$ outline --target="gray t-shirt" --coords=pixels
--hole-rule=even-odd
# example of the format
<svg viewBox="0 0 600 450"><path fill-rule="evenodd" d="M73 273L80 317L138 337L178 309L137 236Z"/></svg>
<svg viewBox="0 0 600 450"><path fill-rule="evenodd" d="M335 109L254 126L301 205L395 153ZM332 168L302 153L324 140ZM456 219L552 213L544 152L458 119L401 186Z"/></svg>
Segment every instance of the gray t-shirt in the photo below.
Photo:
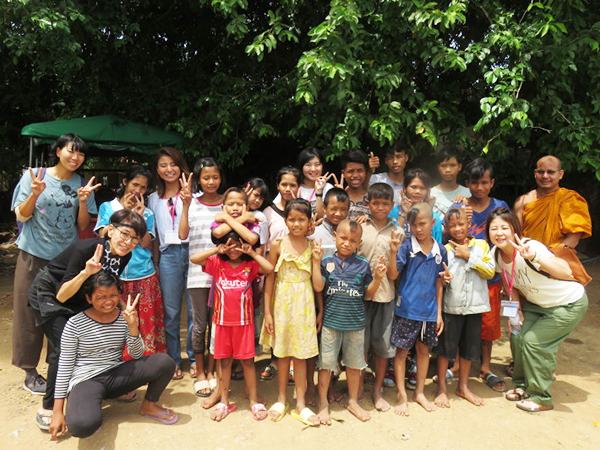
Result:
<svg viewBox="0 0 600 450"><path fill-rule="evenodd" d="M379 173L372 175L369 181L369 185L377 183L385 183L391 186L394 191L394 205L400 205L401 198L400 192L403 188L403 183L397 183L391 180L387 172Z"/></svg>

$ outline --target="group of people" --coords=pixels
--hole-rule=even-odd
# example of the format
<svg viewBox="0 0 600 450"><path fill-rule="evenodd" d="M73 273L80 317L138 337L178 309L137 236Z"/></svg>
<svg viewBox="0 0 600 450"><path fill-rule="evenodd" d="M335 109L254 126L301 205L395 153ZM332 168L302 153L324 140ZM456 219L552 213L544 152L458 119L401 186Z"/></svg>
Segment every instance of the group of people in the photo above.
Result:
<svg viewBox="0 0 600 450"><path fill-rule="evenodd" d="M167 425L178 421L178 413L157 404L169 380L183 378L180 331L182 307L187 304L187 351L194 391L214 421L221 421L238 407L229 397L230 379L244 379L253 418L280 421L287 413L307 426L330 424L329 403L339 400L362 422L371 416L360 404L365 382L373 378L373 403L380 412L393 408L383 397L383 385L397 386L396 414L408 415L408 389L414 389L413 400L428 411L449 406L447 383L458 377L457 395L478 406L484 403L467 385L472 361L481 361L480 378L494 391L507 392L506 381L491 371L492 343L501 336L501 315L510 316L514 388L505 394L521 409L534 412L552 409L551 387L558 348L588 309L584 286L573 279L570 266L547 249L561 243L573 246L592 234L587 202L575 192L558 187L564 172L557 157L540 158L535 169L536 189L518 199L512 212L504 201L489 197L495 181L492 164L480 157L463 168L459 151L447 147L438 154L439 184L434 186L429 175L418 167L404 172L408 159L407 149L397 144L386 149L384 159L387 171L378 173L380 158L356 149L341 155L342 176L324 172L324 161L317 149L307 148L299 154L297 167L285 166L276 175L277 196L271 201L266 181L255 177L226 190L222 167L212 158L201 158L190 173L182 155L170 147L158 151L151 172L139 165L131 166L115 199L96 208L93 191L100 185L84 181L76 172L85 159L86 144L76 135L63 135L54 146L58 161L53 167L27 170L15 190L12 207L23 226L17 241L20 250L15 274L13 344L13 364L25 371L24 389L45 396L35 422L55 438L67 428L75 437L90 437L102 424L101 403L106 397L135 402L137 387L149 385L139 413ZM262 380L277 376L278 396L270 408L260 400L254 361L256 344L271 347L271 361L260 374ZM436 393L432 400L424 392L431 352L437 355ZM44 334L49 342L47 379L36 372ZM77 241L77 228L84 229L97 212L96 238ZM348 394L346 399L335 388L340 369L346 371ZM291 379L296 389L296 406L290 410L286 390ZM154 178L156 188L145 203L145 195ZM466 187L456 181L463 170Z"/></svg>

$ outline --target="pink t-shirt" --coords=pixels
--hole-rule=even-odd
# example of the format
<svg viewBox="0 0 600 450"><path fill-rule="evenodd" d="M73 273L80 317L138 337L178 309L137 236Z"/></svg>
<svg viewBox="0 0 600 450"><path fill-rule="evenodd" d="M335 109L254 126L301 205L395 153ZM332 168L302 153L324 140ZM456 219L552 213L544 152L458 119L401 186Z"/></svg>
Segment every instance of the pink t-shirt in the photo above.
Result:
<svg viewBox="0 0 600 450"><path fill-rule="evenodd" d="M234 268L228 261L224 261L216 255L208 258L202 270L213 277L214 283L214 306L213 323L217 325L232 326L239 326L252 324L254 311L253 299L252 282L258 275L260 266L256 261L241 261L240 265Z"/></svg>

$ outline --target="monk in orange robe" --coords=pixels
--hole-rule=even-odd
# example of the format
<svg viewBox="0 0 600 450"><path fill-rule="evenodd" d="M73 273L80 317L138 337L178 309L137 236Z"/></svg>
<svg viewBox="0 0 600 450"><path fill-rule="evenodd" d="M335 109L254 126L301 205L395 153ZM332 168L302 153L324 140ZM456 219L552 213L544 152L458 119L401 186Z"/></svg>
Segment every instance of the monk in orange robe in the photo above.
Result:
<svg viewBox="0 0 600 450"><path fill-rule="evenodd" d="M535 175L537 188L518 198L514 205L515 212L522 224L524 236L541 242L550 247L563 243L572 247L576 247L581 239L590 237L592 231L590 214L586 200L575 191L562 188L558 185L564 174L561 165L561 161L553 156L546 156L538 160Z"/></svg>

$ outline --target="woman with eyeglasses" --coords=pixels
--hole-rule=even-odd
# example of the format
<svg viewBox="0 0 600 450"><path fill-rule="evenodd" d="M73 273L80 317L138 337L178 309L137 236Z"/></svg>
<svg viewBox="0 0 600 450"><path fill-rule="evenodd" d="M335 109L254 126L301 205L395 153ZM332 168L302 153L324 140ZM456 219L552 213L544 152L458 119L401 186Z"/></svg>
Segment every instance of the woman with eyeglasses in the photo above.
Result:
<svg viewBox="0 0 600 450"><path fill-rule="evenodd" d="M143 337L145 348L144 356L159 353L166 353L166 344L163 311L163 301L158 277L152 259L151 242L155 235L154 214L151 209L145 207L144 196L148 188L151 176L150 171L140 165L132 165L122 180L122 185L118 193L118 197L109 202L100 205L98 219L95 230L101 237L105 235L113 213L123 209L134 211L143 217L147 226L147 232L141 237L131 237L128 229L118 229L122 234L122 239L131 239L135 245L131 253L131 259L120 275L122 283L121 298L124 305L127 300L128 296L134 297L140 295L137 307L140 333ZM132 359L126 350L124 354L124 361Z"/></svg>
<svg viewBox="0 0 600 450"><path fill-rule="evenodd" d="M173 379L183 379L182 366L180 329L184 295L187 314L186 326L187 330L186 349L190 366L190 377L195 380L197 375L194 350L192 344L193 313L192 304L187 287L187 280L189 265L189 239L179 239L178 235L179 223L182 215L183 203L180 196L180 176L190 173L182 154L170 147L163 147L157 153L154 160L153 171L156 191L149 196L148 205L155 215L155 225L158 239L154 240L154 260L159 270L159 278L163 296L164 318L167 348L167 352L176 363L176 368Z"/></svg>
<svg viewBox="0 0 600 450"><path fill-rule="evenodd" d="M147 227L143 217L130 209L121 209L111 216L110 223L105 229L104 237L80 240L71 245L39 271L30 287L28 303L34 313L36 325L42 329L49 342L47 384L42 406L36 414L36 423L40 429L47 431L51 422L54 403L54 392L61 346L61 336L65 325L69 318L89 307L82 290L83 283L91 276L101 270L106 270L120 277L131 258L131 252L137 244L147 233Z"/></svg>

